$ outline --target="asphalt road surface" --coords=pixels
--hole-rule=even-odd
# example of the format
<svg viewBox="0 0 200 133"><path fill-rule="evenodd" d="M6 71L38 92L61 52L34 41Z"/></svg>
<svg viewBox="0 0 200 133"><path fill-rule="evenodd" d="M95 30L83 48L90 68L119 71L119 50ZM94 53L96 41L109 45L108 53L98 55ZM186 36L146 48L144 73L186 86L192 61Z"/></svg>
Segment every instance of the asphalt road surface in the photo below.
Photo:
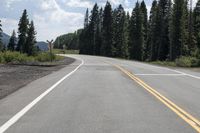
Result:
<svg viewBox="0 0 200 133"><path fill-rule="evenodd" d="M0 133L6 132L7 133L193 133L200 132L199 117L200 119L200 73L184 69L171 69L164 67L160 67L143 63L131 61L101 57L78 55L68 55L77 59L74 63L66 67L61 70L44 77L33 82L0 101Z"/></svg>

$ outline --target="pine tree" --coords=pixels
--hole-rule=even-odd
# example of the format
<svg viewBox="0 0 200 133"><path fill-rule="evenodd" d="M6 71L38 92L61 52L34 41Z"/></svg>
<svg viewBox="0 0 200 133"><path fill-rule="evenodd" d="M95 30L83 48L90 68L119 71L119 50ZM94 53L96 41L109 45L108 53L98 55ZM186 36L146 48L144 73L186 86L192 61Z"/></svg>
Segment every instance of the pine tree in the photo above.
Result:
<svg viewBox="0 0 200 133"><path fill-rule="evenodd" d="M113 35L113 47L115 47L113 53L114 55L113 56L124 58L126 58L128 55L128 47L126 41L126 35L125 37L126 29L125 25L126 23L126 15L123 7L121 6L123 5L119 5L119 6L116 10L115 8L113 19L114 20L113 23L114 28L112 29L114 30Z"/></svg>
<svg viewBox="0 0 200 133"><path fill-rule="evenodd" d="M87 8L84 21L84 28L81 33L79 37L80 43L79 50L80 48L80 54L87 54L88 52L88 45L89 39L88 35L89 37L88 33L89 21L89 12Z"/></svg>
<svg viewBox="0 0 200 133"><path fill-rule="evenodd" d="M35 47L36 39L36 33L34 25L34 23L32 20L29 26L28 33L28 35L26 40L25 49L25 53L26 53L30 56L36 54L37 50L36 52L36 45Z"/></svg>
<svg viewBox="0 0 200 133"><path fill-rule="evenodd" d="M94 6L92 11L91 12L90 20L89 29L90 39L91 37L90 42L90 47L88 52L90 52L87 54L95 55L97 51L97 46L98 48L97 43L97 41L99 33L99 12L97 2Z"/></svg>
<svg viewBox="0 0 200 133"><path fill-rule="evenodd" d="M14 51L17 44L17 40L15 31L14 29L10 39L8 46L8 50L13 51Z"/></svg>
<svg viewBox="0 0 200 133"><path fill-rule="evenodd" d="M95 45L96 43L95 50L95 54L97 55L101 55L101 51L99 50L101 50L102 40L102 34L103 20L103 11L102 7L99 11L99 13L97 23L97 29L96 36L96 40Z"/></svg>
<svg viewBox="0 0 200 133"><path fill-rule="evenodd" d="M141 2L141 4L140 8L142 15L143 27L144 41L144 60L146 60L148 55L147 49L148 51L147 44L147 39L148 25L148 18L146 5L144 1L144 0Z"/></svg>
<svg viewBox="0 0 200 133"><path fill-rule="evenodd" d="M21 18L20 19L18 26L19 26L18 31L19 36L18 37L19 40L17 46L17 51L19 51L23 53L26 53L26 46L27 48L26 43L28 28L28 26L29 22L27 13L26 8L23 13Z"/></svg>
<svg viewBox="0 0 200 133"><path fill-rule="evenodd" d="M102 34L103 42L101 48L101 54L105 56L109 56L109 57L113 55L112 50L113 45L112 38L113 31L112 26L112 18L113 20L112 13L112 9L111 4L107 1L104 11L103 18L103 25Z"/></svg>
<svg viewBox="0 0 200 133"><path fill-rule="evenodd" d="M170 25L170 56L170 60L174 60L182 55L184 55L184 51L185 51L187 45L186 44L186 38L184 37L188 36L186 34L186 30L185 25L186 25L185 21L187 21L186 16L187 16L185 6L186 8L186 1L184 0L174 0L174 3L172 17Z"/></svg>
<svg viewBox="0 0 200 133"><path fill-rule="evenodd" d="M188 0L184 0L183 7L183 14L181 20L182 24L181 27L182 25L181 30L182 30L181 33L182 47L181 52L181 56L189 56L190 54L190 48L189 44L190 46L189 42L190 44L189 39L190 41L189 36L189 25L190 27L189 18L189 13L188 4Z"/></svg>
<svg viewBox="0 0 200 133"><path fill-rule="evenodd" d="M85 16L84 24L84 28L87 27L88 27L89 23L89 13L88 8L87 8Z"/></svg>
<svg viewBox="0 0 200 133"><path fill-rule="evenodd" d="M157 59L162 61L167 59L169 52L169 42L170 44L169 37L169 22L170 18L171 4L171 0L160 0L158 6L158 15L160 16L158 16L160 20L158 21L160 26L159 40L158 49L158 55Z"/></svg>
<svg viewBox="0 0 200 133"><path fill-rule="evenodd" d="M1 26L2 28L1 19L0 21L0 51L4 50L3 49L2 36L2 31L3 33Z"/></svg>
<svg viewBox="0 0 200 133"><path fill-rule="evenodd" d="M130 57L131 59L140 60L140 61L143 60L143 53L144 39L143 26L142 19L142 15L140 11L140 7L139 2L137 2L135 8L133 10L130 22L130 33L129 38L130 38L129 42L130 52Z"/></svg>
<svg viewBox="0 0 200 133"><path fill-rule="evenodd" d="M193 19L194 23L194 35L196 39L196 43L198 48L198 53L199 55L198 56L200 57L200 0L198 0L197 4L196 2L196 7L195 7L193 16L194 20Z"/></svg>
<svg viewBox="0 0 200 133"><path fill-rule="evenodd" d="M157 50L156 46L158 33L156 30L157 24L156 22L157 18L157 13L158 5L156 0L154 0L152 4L151 10L150 13L148 28L149 29L148 32L148 37L147 48L147 52L148 60L153 61L157 60L156 59L156 54Z"/></svg>

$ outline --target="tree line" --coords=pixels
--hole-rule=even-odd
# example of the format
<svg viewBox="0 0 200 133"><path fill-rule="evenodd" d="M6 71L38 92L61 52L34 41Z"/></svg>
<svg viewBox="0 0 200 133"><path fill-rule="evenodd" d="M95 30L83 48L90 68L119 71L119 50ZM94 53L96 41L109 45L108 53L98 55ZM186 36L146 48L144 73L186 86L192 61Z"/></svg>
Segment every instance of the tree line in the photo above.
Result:
<svg viewBox="0 0 200 133"><path fill-rule="evenodd" d="M54 43L54 48L61 49L65 48L63 49L74 50L78 50L79 48L79 39L80 33L83 31L80 29L73 33L69 33L64 35L62 35L56 38L55 42Z"/></svg>
<svg viewBox="0 0 200 133"><path fill-rule="evenodd" d="M94 6L90 14L88 8L85 15L84 28L81 33L79 39L80 50L80 54L99 55L111 57L115 57L131 59L142 61L154 61L158 60L163 61L168 60L173 61L178 58L182 56L190 56L200 58L200 0L196 4L194 9L189 8L188 0L174 0L174 3L170 0L153 0L152 5L149 17L146 5L144 1L140 2L136 2L135 6L131 14L127 13L121 4L116 9L112 9L111 3L107 2L104 9L99 7L97 3Z"/></svg>
<svg viewBox="0 0 200 133"><path fill-rule="evenodd" d="M10 38L10 40L8 45L6 48L2 43L2 31L3 33L1 26L2 28L1 22L0 25L0 51L6 51L4 50L15 51L19 51L20 53L24 53L30 56L33 55L35 55L38 50L39 49L35 46L36 42L36 33L34 25L34 22L32 21L29 22L28 16L27 14L27 10L24 10L21 18L20 19L18 26L18 36L17 38L16 33L13 29L13 32Z"/></svg>

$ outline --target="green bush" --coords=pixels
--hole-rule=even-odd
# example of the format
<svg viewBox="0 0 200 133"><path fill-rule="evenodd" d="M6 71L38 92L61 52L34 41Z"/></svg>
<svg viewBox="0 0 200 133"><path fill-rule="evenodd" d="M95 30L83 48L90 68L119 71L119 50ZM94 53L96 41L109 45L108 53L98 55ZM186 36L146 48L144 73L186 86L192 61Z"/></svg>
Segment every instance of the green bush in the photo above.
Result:
<svg viewBox="0 0 200 133"><path fill-rule="evenodd" d="M0 53L0 62L3 63L8 63L17 62L15 63L27 62L34 61L34 58L33 57L29 57L25 54L20 54L19 52L15 52L8 51Z"/></svg>
<svg viewBox="0 0 200 133"><path fill-rule="evenodd" d="M51 55L50 53L44 52L46 53L42 52L40 53L35 56L27 56L26 54L22 54L18 52L15 52L8 51L4 52L0 52L0 63L23 63L38 62L49 62L51 61L51 57L53 61L58 60L62 60L63 58L64 57L57 56L53 54Z"/></svg>
<svg viewBox="0 0 200 133"><path fill-rule="evenodd" d="M51 57L53 61L54 59L55 61L56 57L54 54L49 54L51 53L43 52L45 53L39 53L35 58L37 61L42 62L47 62L51 61Z"/></svg>
<svg viewBox="0 0 200 133"><path fill-rule="evenodd" d="M189 57L183 56L177 59L176 60L175 62L177 66L184 67L195 67L200 66L200 60L195 57Z"/></svg>

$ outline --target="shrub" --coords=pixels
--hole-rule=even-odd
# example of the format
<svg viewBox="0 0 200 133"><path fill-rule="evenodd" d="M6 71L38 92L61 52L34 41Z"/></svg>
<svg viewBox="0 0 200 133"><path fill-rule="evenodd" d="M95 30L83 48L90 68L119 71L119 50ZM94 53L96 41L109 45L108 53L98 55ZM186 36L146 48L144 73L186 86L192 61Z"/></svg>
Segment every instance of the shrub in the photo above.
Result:
<svg viewBox="0 0 200 133"><path fill-rule="evenodd" d="M42 62L46 62L51 61L51 57L53 61L54 59L55 61L56 57L54 54L51 54L46 52L44 53L40 53L35 57L37 61Z"/></svg>
<svg viewBox="0 0 200 133"><path fill-rule="evenodd" d="M177 59L176 60L175 62L177 66L184 67L196 67L200 65L200 60L195 57L189 57L183 56Z"/></svg>
<svg viewBox="0 0 200 133"><path fill-rule="evenodd" d="M19 52L15 52L7 51L6 52L0 53L0 62L3 63L10 63L17 62L15 63L27 62L34 61L33 57L29 57L25 54L20 54Z"/></svg>

